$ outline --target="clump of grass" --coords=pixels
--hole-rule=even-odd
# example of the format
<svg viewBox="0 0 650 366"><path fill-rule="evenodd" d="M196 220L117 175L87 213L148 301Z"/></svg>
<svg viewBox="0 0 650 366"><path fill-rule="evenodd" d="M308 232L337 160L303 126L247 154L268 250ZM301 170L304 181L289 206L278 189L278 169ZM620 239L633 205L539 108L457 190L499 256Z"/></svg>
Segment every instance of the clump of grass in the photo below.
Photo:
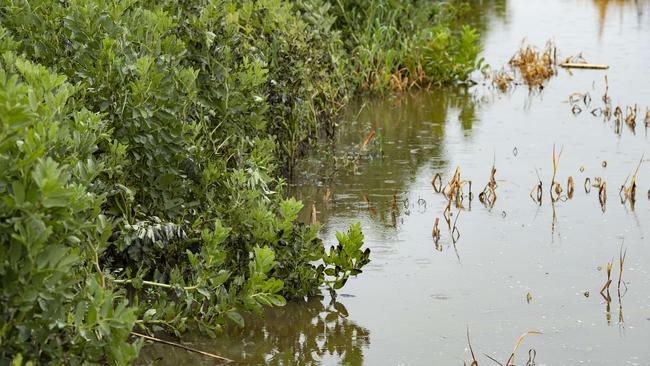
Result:
<svg viewBox="0 0 650 366"><path fill-rule="evenodd" d="M543 50L531 45L522 46L509 62L512 67L518 71L524 83L531 88L537 88L541 89L546 81L556 74L555 61L557 51L554 43L548 40Z"/></svg>
<svg viewBox="0 0 650 366"><path fill-rule="evenodd" d="M493 85L497 87L501 92L505 92L509 90L513 83L515 83L515 77L513 73L504 68L494 72L490 75Z"/></svg>

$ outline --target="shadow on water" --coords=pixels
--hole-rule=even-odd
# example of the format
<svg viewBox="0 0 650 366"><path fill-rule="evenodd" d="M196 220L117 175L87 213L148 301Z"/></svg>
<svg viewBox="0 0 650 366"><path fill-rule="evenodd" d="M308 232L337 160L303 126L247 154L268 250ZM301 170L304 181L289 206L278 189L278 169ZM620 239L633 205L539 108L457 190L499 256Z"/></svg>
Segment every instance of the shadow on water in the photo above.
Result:
<svg viewBox="0 0 650 366"><path fill-rule="evenodd" d="M324 302L322 297L316 297L308 301L288 303L285 307L268 309L263 317L247 316L246 327L242 329L233 327L226 330L217 339L213 340L190 334L184 341L186 345L235 360L236 365L271 365L275 366L296 365L319 365L330 357L346 365L363 365L363 350L370 345L369 331L347 319L348 311L341 302ZM154 363L160 365L184 365L195 364L214 365L214 361L188 352L163 345L154 344L144 348L140 358L140 364Z"/></svg>

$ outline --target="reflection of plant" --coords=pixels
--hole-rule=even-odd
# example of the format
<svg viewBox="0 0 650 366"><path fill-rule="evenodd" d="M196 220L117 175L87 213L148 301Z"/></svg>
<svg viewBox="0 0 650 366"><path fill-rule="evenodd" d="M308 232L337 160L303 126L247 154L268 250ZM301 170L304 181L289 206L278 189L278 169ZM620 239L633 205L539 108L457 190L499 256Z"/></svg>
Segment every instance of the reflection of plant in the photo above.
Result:
<svg viewBox="0 0 650 366"><path fill-rule="evenodd" d="M216 339L207 341L198 334L188 334L187 340L193 342L198 348L208 350L233 359L242 364L259 365L322 365L322 358L328 355L335 355L341 365L363 365L363 350L370 345L369 331L347 319L348 311L342 303L334 301L328 303L319 295L307 301L290 302L285 307L268 309L262 317L246 317L246 328L229 327ZM161 358L161 365L197 364L204 361L208 364L209 360L184 352L176 352L168 347L153 345L143 348L141 360L144 365L149 359Z"/></svg>

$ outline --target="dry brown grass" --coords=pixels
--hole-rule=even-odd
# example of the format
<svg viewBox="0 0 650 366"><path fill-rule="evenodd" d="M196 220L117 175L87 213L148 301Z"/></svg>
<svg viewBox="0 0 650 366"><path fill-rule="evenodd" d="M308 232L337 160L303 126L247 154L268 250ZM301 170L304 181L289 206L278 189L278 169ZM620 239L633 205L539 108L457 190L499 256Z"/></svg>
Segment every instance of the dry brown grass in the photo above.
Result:
<svg viewBox="0 0 650 366"><path fill-rule="evenodd" d="M635 170L631 175L631 180L629 175L619 190L619 195L621 199L621 203L625 204L624 203L629 200L633 208L634 203L636 199L637 179L637 175L640 168L644 158L643 154ZM629 186L626 185L629 180L630 182Z"/></svg>
<svg viewBox="0 0 650 366"><path fill-rule="evenodd" d="M510 66L517 70L523 82L531 88L543 88L544 83L550 78L556 74L555 62L556 48L552 41L548 41L543 49L539 49L535 46L529 45L522 46L517 53L513 56L509 62Z"/></svg>
<svg viewBox="0 0 650 366"><path fill-rule="evenodd" d="M505 92L509 90L511 86L515 83L515 77L513 73L508 71L504 67L498 71L492 73L490 77L491 77L493 85L495 85L501 92Z"/></svg>

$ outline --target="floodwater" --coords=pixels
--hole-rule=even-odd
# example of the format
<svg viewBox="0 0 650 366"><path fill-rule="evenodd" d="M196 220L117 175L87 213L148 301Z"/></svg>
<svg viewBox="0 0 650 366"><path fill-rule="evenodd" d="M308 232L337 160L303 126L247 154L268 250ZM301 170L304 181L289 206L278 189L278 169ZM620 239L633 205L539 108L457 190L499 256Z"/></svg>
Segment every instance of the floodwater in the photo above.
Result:
<svg viewBox="0 0 650 366"><path fill-rule="evenodd" d="M292 192L307 205L302 219L308 220L310 202L315 202L325 245L334 244L336 231L360 221L373 260L360 276L350 280L333 303L326 293L323 298L268 311L264 319L249 319L247 329L230 331L215 340L187 337L194 347L235 359L241 364L306 365L455 365L472 362L467 343L467 329L479 364L494 364L485 354L505 364L520 334L531 330L544 333L526 336L516 355L516 365L526 365L531 347L536 350L536 365L650 365L650 142L641 117L650 103L650 2L591 0L515 0L487 2L479 7L486 61L496 69L507 62L526 36L528 42L542 46L547 39L554 38L561 58L581 52L588 62L610 64L610 70L561 70L540 93L530 93L524 85L502 95L488 85L429 91L406 96L361 101L350 109L334 144L304 161ZM473 181L474 200L452 210L460 236L455 245L443 217L446 199L432 190L431 179L440 172L445 183L459 166L464 179ZM586 111L601 106L605 74L609 80L609 95L614 106L638 105L642 112L634 132L624 124L618 134L613 121L605 122ZM548 194L554 145L562 151L556 178L565 187L569 175L576 181L574 198L551 204ZM370 155L334 174L328 150L339 156L355 149L372 130L378 132ZM144 350L147 359L162 357L160 364L211 364L211 360L156 344ZM644 153L647 157L639 171L636 205L622 204L617 193ZM492 209L482 205L476 197L488 180L493 161L496 165L497 199ZM592 105L576 117L566 99L574 92L590 92ZM586 194L583 181L598 176L607 182L607 202L602 209L596 188ZM606 262L613 261L611 303L598 294L606 279ZM621 297L617 297L618 259L621 246L627 249ZM543 203L537 205L528 195L539 179L544 183ZM437 246L431 235L434 219L440 218L441 237ZM389 203L395 193L399 207L393 220ZM328 188L333 196L326 206L321 197Z"/></svg>

